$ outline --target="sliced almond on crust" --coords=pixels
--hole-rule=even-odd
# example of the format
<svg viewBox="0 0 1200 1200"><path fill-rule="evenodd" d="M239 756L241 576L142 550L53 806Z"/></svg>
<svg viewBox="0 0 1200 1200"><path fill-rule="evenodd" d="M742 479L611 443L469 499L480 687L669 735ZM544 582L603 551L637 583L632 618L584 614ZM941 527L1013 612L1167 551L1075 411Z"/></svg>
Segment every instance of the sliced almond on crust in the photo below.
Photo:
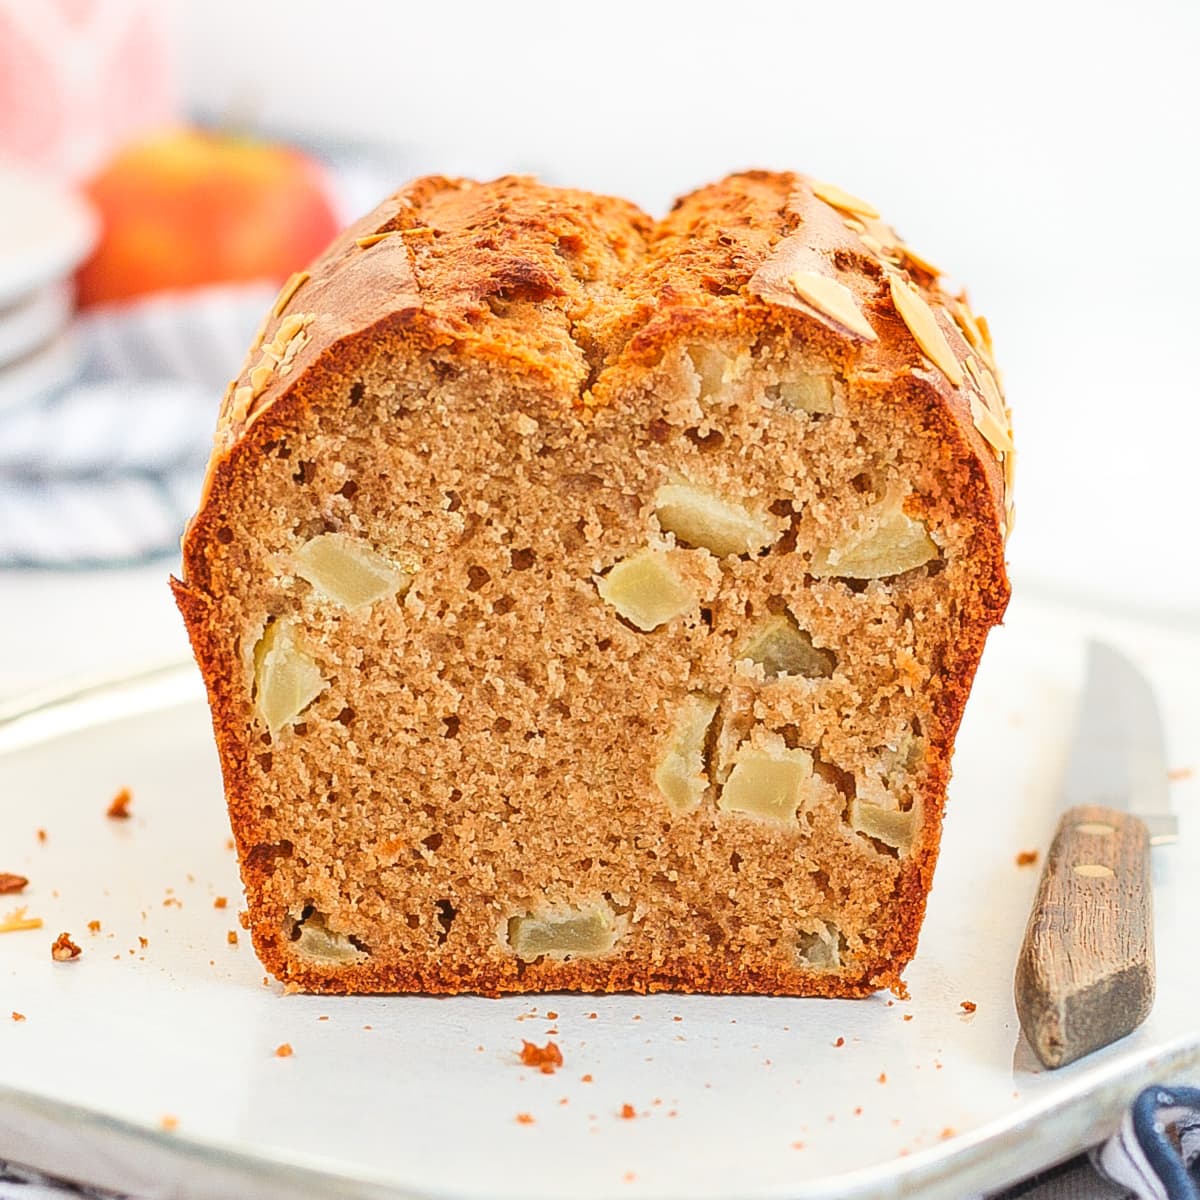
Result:
<svg viewBox="0 0 1200 1200"><path fill-rule="evenodd" d="M977 430L996 451L1002 454L1010 452L1013 445L1011 439L989 410L976 396L972 395L970 401L973 422Z"/></svg>
<svg viewBox="0 0 1200 1200"><path fill-rule="evenodd" d="M955 387L961 386L964 377L962 369L931 308L915 288L897 275L893 274L889 280L892 300L900 316L923 352L946 376Z"/></svg>
<svg viewBox="0 0 1200 1200"><path fill-rule="evenodd" d="M788 282L800 298L819 312L847 329L856 335L870 341L877 341L877 335L858 305L850 289L833 279L813 271L797 271L788 277Z"/></svg>
<svg viewBox="0 0 1200 1200"><path fill-rule="evenodd" d="M936 278L943 276L945 273L928 259L921 255L902 241L897 248L905 262L914 266L920 271L924 272Z"/></svg>
<svg viewBox="0 0 1200 1200"><path fill-rule="evenodd" d="M278 295L272 310L272 316L280 317L297 291L310 277L309 271L301 271L293 274L283 286Z"/></svg>
<svg viewBox="0 0 1200 1200"><path fill-rule="evenodd" d="M848 213L857 214L871 218L880 218L880 213L874 206L833 184L817 181L810 181L811 188L815 195L833 207Z"/></svg>
<svg viewBox="0 0 1200 1200"><path fill-rule="evenodd" d="M400 230L395 229L370 234L356 238L356 244L359 248L366 249L400 233Z"/></svg>

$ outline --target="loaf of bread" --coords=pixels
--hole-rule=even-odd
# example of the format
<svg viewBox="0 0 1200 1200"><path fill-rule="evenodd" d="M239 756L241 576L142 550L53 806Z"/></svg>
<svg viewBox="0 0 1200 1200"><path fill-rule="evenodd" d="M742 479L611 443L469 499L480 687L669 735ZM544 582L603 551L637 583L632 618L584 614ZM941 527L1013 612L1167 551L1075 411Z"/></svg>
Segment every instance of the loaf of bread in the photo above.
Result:
<svg viewBox="0 0 1200 1200"><path fill-rule="evenodd" d="M275 977L301 989L334 992L699 991L856 996L895 986L914 951L937 856L952 747L984 641L1009 599L1004 557L1013 446L986 325L864 200L802 176L748 171L688 195L659 223L624 201L508 177L489 183L426 177L398 192L283 288L222 406L214 454L174 587L208 691L256 952Z"/></svg>

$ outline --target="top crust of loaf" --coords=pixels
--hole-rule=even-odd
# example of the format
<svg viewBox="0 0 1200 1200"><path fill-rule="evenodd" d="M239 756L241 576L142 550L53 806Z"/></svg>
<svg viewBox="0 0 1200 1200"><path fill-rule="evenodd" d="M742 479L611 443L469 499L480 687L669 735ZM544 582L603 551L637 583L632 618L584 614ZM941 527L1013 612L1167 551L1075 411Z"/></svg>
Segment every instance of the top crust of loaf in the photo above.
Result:
<svg viewBox="0 0 1200 1200"><path fill-rule="evenodd" d="M433 177L416 180L345 231L318 261L286 283L221 405L215 444L198 511L183 539L185 582L207 592L209 527L238 457L341 382L381 341L414 354L451 347L457 355L495 360L545 394L571 396L577 411L612 404L637 374L680 339L726 337L750 344L765 333L790 329L843 374L877 391L880 405L898 414L916 412L978 484L976 509L997 535L986 551L993 585L984 622L999 619L1008 593L1002 546L1011 522L1012 449L985 322L939 286L937 270L910 249L869 205L837 189L795 174L754 171L734 175L682 198L658 224L628 202L508 176L489 183ZM900 408L887 400L898 389L920 401Z"/></svg>

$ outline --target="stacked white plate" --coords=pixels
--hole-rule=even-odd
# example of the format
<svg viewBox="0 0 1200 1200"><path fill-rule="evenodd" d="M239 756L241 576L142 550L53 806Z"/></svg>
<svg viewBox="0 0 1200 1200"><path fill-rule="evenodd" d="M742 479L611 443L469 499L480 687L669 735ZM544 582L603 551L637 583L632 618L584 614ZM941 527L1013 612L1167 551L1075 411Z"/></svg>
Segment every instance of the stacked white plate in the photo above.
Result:
<svg viewBox="0 0 1200 1200"><path fill-rule="evenodd" d="M95 216L82 200L57 184L22 166L0 161L0 409L33 401L70 381L78 371L78 352L68 330L73 304L72 273L94 246L98 228Z"/></svg>

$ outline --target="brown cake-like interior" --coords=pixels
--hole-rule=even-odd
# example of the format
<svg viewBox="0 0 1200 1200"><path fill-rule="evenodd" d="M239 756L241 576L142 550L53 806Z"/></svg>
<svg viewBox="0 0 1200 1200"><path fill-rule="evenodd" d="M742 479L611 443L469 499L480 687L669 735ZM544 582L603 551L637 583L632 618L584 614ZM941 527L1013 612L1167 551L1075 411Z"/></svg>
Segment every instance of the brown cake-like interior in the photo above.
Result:
<svg viewBox="0 0 1200 1200"><path fill-rule="evenodd" d="M1008 599L1003 557L1007 417L995 387L985 329L940 292L932 271L843 193L795 176L749 173L692 195L659 225L622 202L515 181L419 181L356 227L283 293L225 406L208 487L185 543L185 579L175 587L209 691L257 953L279 979L326 991L697 990L856 996L895 983L914 950L937 851L953 739L984 640Z"/></svg>

